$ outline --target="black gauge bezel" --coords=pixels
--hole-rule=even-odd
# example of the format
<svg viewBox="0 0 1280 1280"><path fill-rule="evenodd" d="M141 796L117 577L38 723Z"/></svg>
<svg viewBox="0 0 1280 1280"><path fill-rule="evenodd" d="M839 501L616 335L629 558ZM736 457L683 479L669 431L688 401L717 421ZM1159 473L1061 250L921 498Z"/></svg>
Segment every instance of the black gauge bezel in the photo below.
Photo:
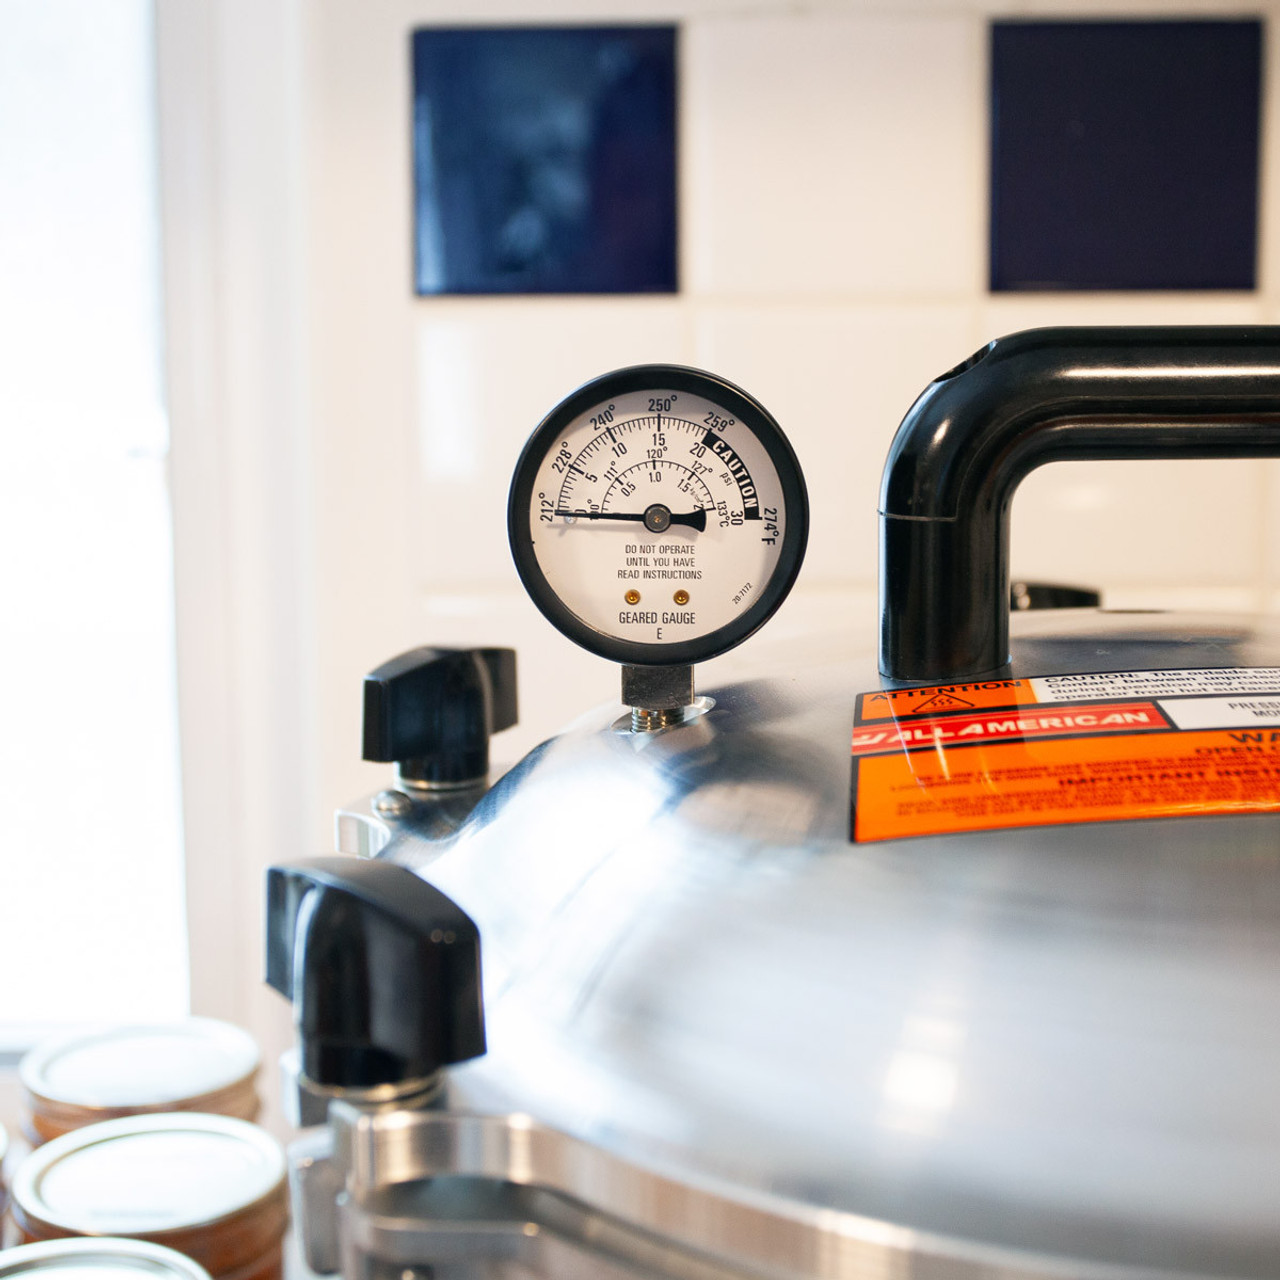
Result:
<svg viewBox="0 0 1280 1280"><path fill-rule="evenodd" d="M746 640L773 615L791 590L803 562L808 533L808 493L796 455L774 417L746 391L716 375L690 367L666 364L628 366L588 381L550 411L528 440L517 462L508 500L508 535L515 566L525 588L543 615L572 641L600 657L631 665L691 664L714 658ZM667 643L639 643L608 637L582 621L561 602L540 568L531 542L530 515L535 479L541 463L571 422L589 407L614 397L645 390L680 391L701 396L727 411L760 439L780 480L786 516L781 548L774 572L754 603L738 618L698 639Z"/></svg>

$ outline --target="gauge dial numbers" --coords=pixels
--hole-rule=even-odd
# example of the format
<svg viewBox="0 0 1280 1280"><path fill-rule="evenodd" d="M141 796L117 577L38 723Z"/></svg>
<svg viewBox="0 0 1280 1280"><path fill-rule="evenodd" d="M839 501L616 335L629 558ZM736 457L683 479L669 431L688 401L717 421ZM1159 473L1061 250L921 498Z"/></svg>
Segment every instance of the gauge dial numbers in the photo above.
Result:
<svg viewBox="0 0 1280 1280"><path fill-rule="evenodd" d="M749 636L780 604L798 573L807 534L807 501L800 466L780 429L764 407L738 388L708 373L676 366L652 365L620 370L586 384L555 409L534 432L517 465L508 509L508 530L516 566L536 605L569 637L595 654L634 665L696 662L721 653Z"/></svg>

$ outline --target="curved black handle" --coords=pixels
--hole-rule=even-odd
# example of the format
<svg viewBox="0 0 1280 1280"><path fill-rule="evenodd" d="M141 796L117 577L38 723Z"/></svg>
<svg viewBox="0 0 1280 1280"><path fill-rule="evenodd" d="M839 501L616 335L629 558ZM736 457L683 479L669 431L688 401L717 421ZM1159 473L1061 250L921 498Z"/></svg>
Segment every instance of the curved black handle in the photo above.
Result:
<svg viewBox="0 0 1280 1280"><path fill-rule="evenodd" d="M485 1053L479 934L474 923L452 900L404 867L381 860L329 857L267 869L267 983L293 1002L303 1075L314 1084L334 1089L361 1089L426 1081L443 1067Z"/></svg>
<svg viewBox="0 0 1280 1280"><path fill-rule="evenodd" d="M1009 511L1016 486L1035 467L1055 460L1280 457L1280 327L1196 328L1067 328L1032 330L999 339L925 389L900 426L890 450L881 488L881 672L895 680L932 682L968 678L997 670L1008 662L1009 568Z"/></svg>
<svg viewBox="0 0 1280 1280"><path fill-rule="evenodd" d="M369 673L364 680L363 758L368 761L397 762L401 778L429 785L454 786L483 779L489 770L489 736L517 724L516 651L504 648L444 649L422 647L400 654Z"/></svg>

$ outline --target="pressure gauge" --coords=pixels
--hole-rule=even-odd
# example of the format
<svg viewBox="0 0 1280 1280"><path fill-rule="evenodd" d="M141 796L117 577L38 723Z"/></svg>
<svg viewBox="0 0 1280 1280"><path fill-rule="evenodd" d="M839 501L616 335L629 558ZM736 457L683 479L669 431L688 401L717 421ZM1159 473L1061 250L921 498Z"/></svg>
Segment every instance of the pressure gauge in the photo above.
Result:
<svg viewBox="0 0 1280 1280"><path fill-rule="evenodd" d="M515 562L524 585L545 616L567 636L594 654L629 665L693 664L724 652L750 636L781 604L799 572L807 537L807 496L798 462L779 426L765 408L743 390L710 373L672 365L643 365L615 371L589 382L553 409L532 435L517 464L510 493L507 528Z"/></svg>

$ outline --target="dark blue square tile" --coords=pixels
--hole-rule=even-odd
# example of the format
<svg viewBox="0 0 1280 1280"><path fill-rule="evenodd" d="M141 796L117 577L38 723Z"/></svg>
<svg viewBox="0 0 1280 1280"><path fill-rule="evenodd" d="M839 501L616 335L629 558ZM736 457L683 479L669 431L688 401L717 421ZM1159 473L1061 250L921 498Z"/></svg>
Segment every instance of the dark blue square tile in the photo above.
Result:
<svg viewBox="0 0 1280 1280"><path fill-rule="evenodd" d="M992 26L990 276L991 290L1076 290L1251 289L1255 287L1262 47L1261 21L1237 20L993 22Z"/></svg>
<svg viewBox="0 0 1280 1280"><path fill-rule="evenodd" d="M677 288L676 175L676 29L671 26L426 28L413 32L416 290L421 294L606 293L674 292Z"/></svg>

